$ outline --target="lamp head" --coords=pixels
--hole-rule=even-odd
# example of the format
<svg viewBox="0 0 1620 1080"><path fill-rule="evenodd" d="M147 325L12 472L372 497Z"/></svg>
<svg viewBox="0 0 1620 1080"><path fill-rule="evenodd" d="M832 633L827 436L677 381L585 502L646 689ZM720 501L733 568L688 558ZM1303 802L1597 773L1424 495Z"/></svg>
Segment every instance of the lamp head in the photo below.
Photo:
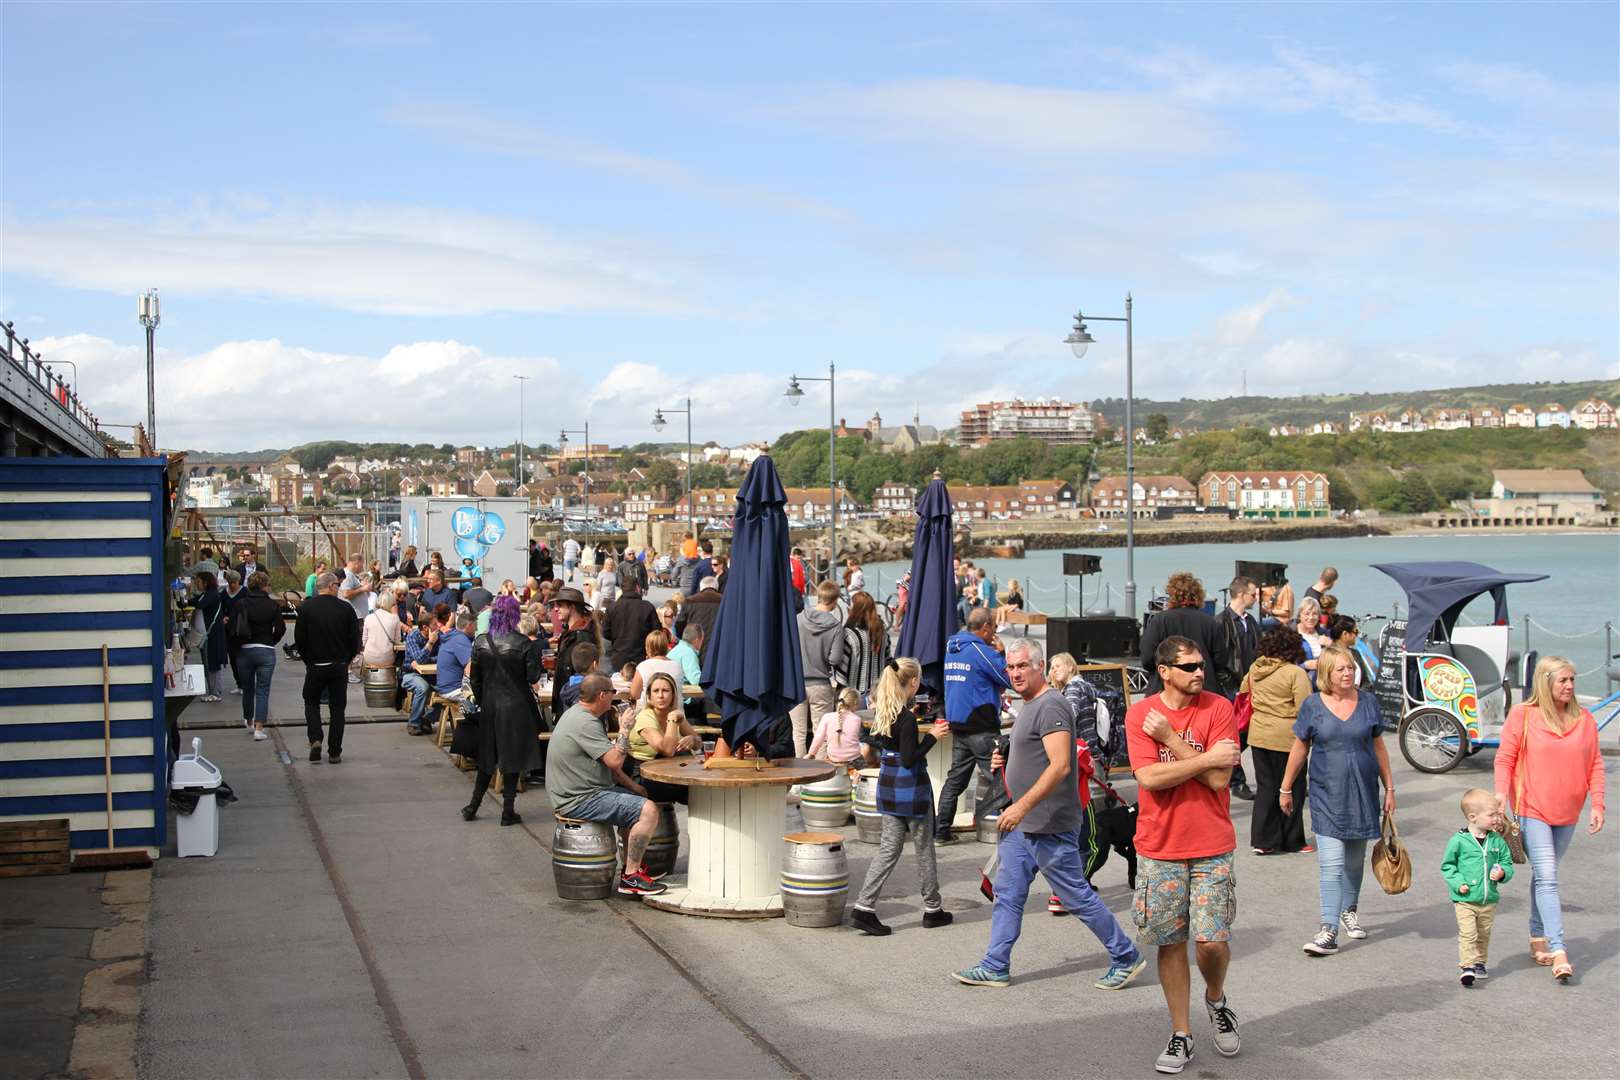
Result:
<svg viewBox="0 0 1620 1080"><path fill-rule="evenodd" d="M1074 328L1069 336L1063 340L1070 346L1076 359L1080 359L1084 357L1090 344L1094 343L1094 339L1087 329L1081 313L1077 311Z"/></svg>
<svg viewBox="0 0 1620 1080"><path fill-rule="evenodd" d="M652 426L655 431L662 431L666 425L666 421L661 409L655 410L655 415L652 421Z"/></svg>
<svg viewBox="0 0 1620 1080"><path fill-rule="evenodd" d="M789 385L785 395L788 399L791 406L797 406L803 397L804 393L795 375L790 377Z"/></svg>
<svg viewBox="0 0 1620 1080"><path fill-rule="evenodd" d="M568 443L568 436L566 431L559 430L558 440L559 446Z"/></svg>

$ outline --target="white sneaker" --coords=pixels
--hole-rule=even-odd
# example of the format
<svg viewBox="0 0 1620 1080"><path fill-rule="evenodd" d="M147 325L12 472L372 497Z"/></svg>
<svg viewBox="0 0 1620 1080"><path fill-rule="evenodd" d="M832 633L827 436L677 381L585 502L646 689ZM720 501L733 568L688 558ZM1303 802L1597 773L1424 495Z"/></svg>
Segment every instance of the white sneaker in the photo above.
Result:
<svg viewBox="0 0 1620 1080"><path fill-rule="evenodd" d="M268 739L267 733L261 729L254 731L252 737L254 741L264 741Z"/></svg>
<svg viewBox="0 0 1620 1080"><path fill-rule="evenodd" d="M229 694L239 696L242 694L242 690L239 688L232 688L229 690Z"/></svg>
<svg viewBox="0 0 1620 1080"><path fill-rule="evenodd" d="M1347 909L1341 913L1341 924L1349 937L1358 940L1367 938L1368 934L1360 922L1356 909Z"/></svg>

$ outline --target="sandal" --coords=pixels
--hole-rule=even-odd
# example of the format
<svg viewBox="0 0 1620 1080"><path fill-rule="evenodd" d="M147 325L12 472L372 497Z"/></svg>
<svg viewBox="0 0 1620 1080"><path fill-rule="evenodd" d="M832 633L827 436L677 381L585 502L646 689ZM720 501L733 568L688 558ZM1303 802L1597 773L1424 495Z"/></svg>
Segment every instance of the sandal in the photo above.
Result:
<svg viewBox="0 0 1620 1080"><path fill-rule="evenodd" d="M1548 940L1544 937L1530 937L1530 949L1533 961L1540 966L1550 966L1553 962L1553 954L1547 951Z"/></svg>
<svg viewBox="0 0 1620 1080"><path fill-rule="evenodd" d="M1562 983L1566 982L1574 975L1574 969L1568 960L1567 954L1561 950L1553 954L1552 972L1554 979Z"/></svg>

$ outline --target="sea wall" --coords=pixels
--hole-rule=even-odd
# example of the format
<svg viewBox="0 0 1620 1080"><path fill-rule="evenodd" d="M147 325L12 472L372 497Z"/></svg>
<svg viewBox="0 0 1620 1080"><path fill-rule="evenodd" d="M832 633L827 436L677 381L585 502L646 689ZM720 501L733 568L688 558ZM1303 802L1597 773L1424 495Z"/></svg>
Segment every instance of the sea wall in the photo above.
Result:
<svg viewBox="0 0 1620 1080"><path fill-rule="evenodd" d="M1141 528L1136 531L1135 543L1137 547L1289 540L1390 535L1388 528L1365 522L1345 524L1327 522L1326 523L1233 524L1227 527ZM1025 550L1050 550L1118 548L1126 546L1126 534L1123 524L1115 524L1106 532L1096 532L1094 527L1069 531L1045 531L1022 534ZM975 537L969 547L968 556L988 557L991 548L1005 541L1000 537Z"/></svg>

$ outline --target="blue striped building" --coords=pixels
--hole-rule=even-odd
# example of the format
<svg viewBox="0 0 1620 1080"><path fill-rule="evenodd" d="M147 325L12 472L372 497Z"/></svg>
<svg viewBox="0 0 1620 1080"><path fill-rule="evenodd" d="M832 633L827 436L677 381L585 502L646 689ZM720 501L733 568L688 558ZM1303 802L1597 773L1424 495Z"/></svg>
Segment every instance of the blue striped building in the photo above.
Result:
<svg viewBox="0 0 1620 1080"><path fill-rule="evenodd" d="M166 840L167 750L163 668L165 640L164 535L166 508L163 461L146 459L0 458L0 822L65 817L70 821L72 848L147 847L155 856ZM112 752L113 836L108 837L101 646L109 647Z"/></svg>

